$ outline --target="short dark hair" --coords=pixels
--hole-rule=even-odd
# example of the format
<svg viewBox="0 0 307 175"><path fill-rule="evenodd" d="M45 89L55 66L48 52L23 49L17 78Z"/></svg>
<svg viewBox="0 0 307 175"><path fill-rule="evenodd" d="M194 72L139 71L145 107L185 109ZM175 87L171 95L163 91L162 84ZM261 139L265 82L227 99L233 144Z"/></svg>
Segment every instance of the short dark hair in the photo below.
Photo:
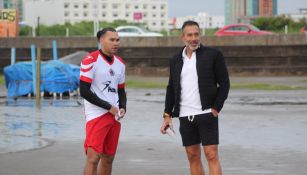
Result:
<svg viewBox="0 0 307 175"><path fill-rule="evenodd" d="M97 36L98 41L99 41L101 37L105 36L105 35L108 31L112 32L116 32L117 31L113 28L111 27L107 27L105 28L101 29L103 30L98 31L96 36Z"/></svg>
<svg viewBox="0 0 307 175"><path fill-rule="evenodd" d="M183 23L183 24L181 29L183 33L184 28L187 26L197 26L199 29L199 24L197 22L190 20L186 21Z"/></svg>

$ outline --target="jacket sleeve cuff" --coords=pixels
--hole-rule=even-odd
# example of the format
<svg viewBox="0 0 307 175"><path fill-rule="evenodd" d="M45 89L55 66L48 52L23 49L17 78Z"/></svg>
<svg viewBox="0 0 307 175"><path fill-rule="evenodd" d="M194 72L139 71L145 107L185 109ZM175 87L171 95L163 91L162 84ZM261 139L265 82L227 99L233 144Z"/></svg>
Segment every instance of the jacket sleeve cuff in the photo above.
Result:
<svg viewBox="0 0 307 175"><path fill-rule="evenodd" d="M212 108L219 112L221 111L222 107L221 105L221 107L215 104L215 105L212 106Z"/></svg>

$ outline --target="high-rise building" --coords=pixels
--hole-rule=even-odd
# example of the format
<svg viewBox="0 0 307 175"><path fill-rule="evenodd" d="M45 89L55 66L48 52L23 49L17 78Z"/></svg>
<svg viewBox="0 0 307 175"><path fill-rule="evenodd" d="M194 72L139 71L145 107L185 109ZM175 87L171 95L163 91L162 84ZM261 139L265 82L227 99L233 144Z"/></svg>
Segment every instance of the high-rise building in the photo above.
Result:
<svg viewBox="0 0 307 175"><path fill-rule="evenodd" d="M246 16L258 16L259 14L259 0L246 0Z"/></svg>
<svg viewBox="0 0 307 175"><path fill-rule="evenodd" d="M246 16L246 0L225 0L225 22L226 26L228 24L237 23L237 19Z"/></svg>
<svg viewBox="0 0 307 175"><path fill-rule="evenodd" d="M277 15L277 0L259 0L259 16L270 16Z"/></svg>
<svg viewBox="0 0 307 175"><path fill-rule="evenodd" d="M273 0L273 6L272 4L273 8L272 6L273 10L273 16L274 16L278 15L278 11L277 0Z"/></svg>
<svg viewBox="0 0 307 175"><path fill-rule="evenodd" d="M111 22L115 20L124 20L131 22L143 23L151 30L159 30L168 28L168 5L167 0L24 0L24 6L25 10L24 12L25 22L29 25L33 25L37 22L37 17L40 17L40 23L48 25L70 23L85 21L104 21Z"/></svg>
<svg viewBox="0 0 307 175"><path fill-rule="evenodd" d="M277 0L225 0L225 24L239 23L242 22L250 21L250 19L261 16L272 16L277 15Z"/></svg>

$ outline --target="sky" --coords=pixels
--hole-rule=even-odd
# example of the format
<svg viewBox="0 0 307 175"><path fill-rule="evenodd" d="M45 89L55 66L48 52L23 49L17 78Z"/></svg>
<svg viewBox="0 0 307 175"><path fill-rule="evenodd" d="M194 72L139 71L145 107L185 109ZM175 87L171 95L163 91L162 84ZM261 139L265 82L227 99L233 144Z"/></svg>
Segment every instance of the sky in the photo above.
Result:
<svg viewBox="0 0 307 175"><path fill-rule="evenodd" d="M169 13L169 17L171 18L176 16L176 17L192 15L192 16L196 16L198 12L206 12L210 14L208 15L215 16L224 16L224 0L168 0ZM278 14L289 13L299 13L298 9L301 8L307 8L307 0L278 0Z"/></svg>

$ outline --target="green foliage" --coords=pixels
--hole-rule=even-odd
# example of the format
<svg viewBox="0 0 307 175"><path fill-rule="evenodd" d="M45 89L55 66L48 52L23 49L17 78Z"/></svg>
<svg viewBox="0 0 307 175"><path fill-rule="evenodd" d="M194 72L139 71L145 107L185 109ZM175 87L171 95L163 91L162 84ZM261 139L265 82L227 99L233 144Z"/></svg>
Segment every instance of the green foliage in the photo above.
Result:
<svg viewBox="0 0 307 175"><path fill-rule="evenodd" d="M19 34L21 36L31 36L32 31L31 27L27 26L22 26L24 27L20 27Z"/></svg>
<svg viewBox="0 0 307 175"><path fill-rule="evenodd" d="M1 73L0 75L0 85L4 85L4 84L5 80L4 82L4 77Z"/></svg>
<svg viewBox="0 0 307 175"><path fill-rule="evenodd" d="M307 23L306 19L302 19L298 22L293 21L292 19L284 16L279 16L277 17L260 17L254 20L253 20L252 24L262 30L267 30L272 31L277 33L281 33L284 32L285 28L285 26L288 26L288 32L291 33L295 33L299 32L300 28L301 28L305 25L307 25Z"/></svg>
<svg viewBox="0 0 307 175"><path fill-rule="evenodd" d="M166 30L163 30L159 32L164 36L168 36L169 34L170 33Z"/></svg>
<svg viewBox="0 0 307 175"><path fill-rule="evenodd" d="M135 23L128 23L127 21L123 20L116 20L111 23L105 22L100 22L100 24L101 28L110 27L116 28L117 27L123 25L135 25Z"/></svg>
<svg viewBox="0 0 307 175"><path fill-rule="evenodd" d="M57 25L49 26L41 25L39 28L39 34L38 32L38 28L36 29L37 31L37 35L42 36L65 36L66 32L66 30L65 26L61 25Z"/></svg>
<svg viewBox="0 0 307 175"><path fill-rule="evenodd" d="M93 21L84 21L76 23L73 24L67 23L63 25L51 25L53 26L40 25L39 28L36 28L36 34L40 36L66 36L66 29L70 30L69 31L69 36L93 36L93 32L94 30L93 25ZM129 25L144 26L144 24L142 23L128 23L127 21L123 20L116 20L111 23L110 23L103 21L99 22L100 29L101 28L109 27L113 27L115 28L119 26L125 25ZM19 35L22 36L31 36L32 34L32 28L28 26L22 26L20 29Z"/></svg>
<svg viewBox="0 0 307 175"><path fill-rule="evenodd" d="M181 30L179 29L172 29L168 32L165 30L163 30L159 33L161 33L165 36L180 36L181 34ZM214 36L214 33L219 29L217 28L213 29L201 29L201 32L203 36Z"/></svg>
<svg viewBox="0 0 307 175"><path fill-rule="evenodd" d="M66 24L66 26L69 30L69 36L93 36L93 30L94 32L93 23L92 21L81 21L83 22L76 23L72 25L70 24Z"/></svg>
<svg viewBox="0 0 307 175"><path fill-rule="evenodd" d="M180 36L181 34L181 30L179 29L171 29L170 32L170 36Z"/></svg>
<svg viewBox="0 0 307 175"><path fill-rule="evenodd" d="M303 26L307 25L307 19L301 19L300 21L296 22L291 19L284 16L279 16L277 17L260 17L252 21L252 24L262 30L267 30L272 31L276 33L283 33L287 24L289 33L297 33ZM93 21L83 21L81 22L72 24L68 23L63 25L54 25L50 26L40 25L39 30L39 36L66 36L66 28L70 29L69 30L69 36L93 36ZM110 23L105 21L100 21L99 24L100 28L111 27L115 28L119 26L128 25L145 26L145 23L130 23L124 20L116 20ZM31 27L27 26L21 26L19 34L21 36L31 36L32 32ZM175 29L168 32L165 30L161 31L164 36L178 36L181 34L181 30ZM207 36L212 36L218 29L206 29L205 34Z"/></svg>
<svg viewBox="0 0 307 175"><path fill-rule="evenodd" d="M213 29L206 29L205 32L205 36L214 36L214 33L219 29L217 28Z"/></svg>

